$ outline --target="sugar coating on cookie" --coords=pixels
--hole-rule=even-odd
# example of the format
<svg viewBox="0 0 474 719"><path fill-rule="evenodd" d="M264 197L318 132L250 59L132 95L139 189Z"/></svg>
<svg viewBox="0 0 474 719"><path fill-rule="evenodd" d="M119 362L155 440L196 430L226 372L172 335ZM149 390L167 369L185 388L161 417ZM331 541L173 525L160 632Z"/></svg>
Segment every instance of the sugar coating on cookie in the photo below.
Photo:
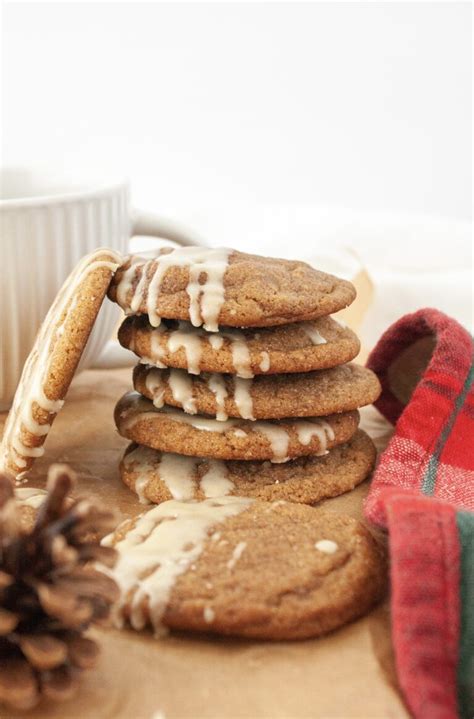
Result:
<svg viewBox="0 0 474 719"><path fill-rule="evenodd" d="M169 501L157 506L136 519L127 521L103 542L118 549L119 560L112 573L121 590L121 598L116 608L115 619L118 626L128 623L138 631L150 625L158 636L170 629L211 632L220 634L267 639L292 639L318 636L362 615L383 595L386 582L386 567L384 553L361 523L349 517L282 501L271 503L236 497L224 497L200 502Z"/></svg>
<svg viewBox="0 0 474 719"><path fill-rule="evenodd" d="M248 378L261 374L304 372L341 365L353 359L359 353L360 343L354 332L330 317L322 317L314 320L272 327L244 328L221 327L217 333L206 332L202 327L193 327L189 322L164 321L157 327L153 327L146 316L132 316L125 319L120 328L118 336L121 344L135 353L143 363L160 367L171 367L184 369L195 375L205 372L226 373Z"/></svg>
<svg viewBox="0 0 474 719"><path fill-rule="evenodd" d="M110 282L113 273L123 259L117 253L107 249L98 249L81 260L61 287L42 324L33 347L26 361L6 423L0 449L0 468L18 478L26 473L36 458L43 455L43 444L55 417L63 405L64 399Z"/></svg>
<svg viewBox="0 0 474 719"><path fill-rule="evenodd" d="M359 419L358 411L341 413L328 416L299 419L256 421L233 419L222 421L199 415L190 415L181 410L168 407L156 408L151 401L134 392L129 392L120 399L115 409L115 420L118 431L123 436L140 444L164 451L194 456L205 456L217 459L268 460L278 463L287 461L293 457L318 454L323 455L331 448L349 440L357 430Z"/></svg>
<svg viewBox="0 0 474 719"><path fill-rule="evenodd" d="M329 369L310 372L268 376L262 375L246 379L236 376L217 373L204 373L193 377L184 370L176 369L164 369L138 364L134 371L133 378L135 390L152 401L158 409L164 405L178 407L190 414L205 414L224 421L230 416L249 420L320 416L353 410L376 401L380 393L380 383L375 373L365 367L350 364Z"/></svg>
<svg viewBox="0 0 474 719"><path fill-rule="evenodd" d="M282 500L299 503L314 504L326 498L337 496L352 489L366 479L372 470L375 462L376 452L373 442L364 431L358 430L350 441L338 446L322 457L308 456L277 464L266 461L227 461L162 452L144 446L133 444L128 447L120 464L120 473L123 482L137 494L140 504L159 503L172 499L183 501L203 499L229 495L249 497L266 501Z"/></svg>
<svg viewBox="0 0 474 719"><path fill-rule="evenodd" d="M355 289L351 283L314 269L306 263L251 255L226 248L183 247L175 249L165 248L154 259L130 258L117 273L108 295L121 306L127 314L146 314L152 326L159 326L162 318L184 320L213 332L222 324L233 327L252 326L271 326L296 321L311 320L339 310L349 305L355 299Z"/></svg>

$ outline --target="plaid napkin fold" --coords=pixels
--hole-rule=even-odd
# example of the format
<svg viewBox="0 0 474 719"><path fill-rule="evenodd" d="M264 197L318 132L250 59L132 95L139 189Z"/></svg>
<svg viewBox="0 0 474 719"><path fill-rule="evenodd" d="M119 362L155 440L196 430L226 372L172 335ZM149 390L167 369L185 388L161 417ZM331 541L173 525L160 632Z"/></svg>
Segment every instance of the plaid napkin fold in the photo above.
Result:
<svg viewBox="0 0 474 719"><path fill-rule="evenodd" d="M375 407L396 426L394 435L380 459L365 506L366 517L388 530L391 565L392 607L392 630L398 677L407 704L415 719L474 719L474 343L469 333L454 320L434 309L423 309L403 317L386 331L369 357L367 365L378 375L382 385L382 394Z"/></svg>

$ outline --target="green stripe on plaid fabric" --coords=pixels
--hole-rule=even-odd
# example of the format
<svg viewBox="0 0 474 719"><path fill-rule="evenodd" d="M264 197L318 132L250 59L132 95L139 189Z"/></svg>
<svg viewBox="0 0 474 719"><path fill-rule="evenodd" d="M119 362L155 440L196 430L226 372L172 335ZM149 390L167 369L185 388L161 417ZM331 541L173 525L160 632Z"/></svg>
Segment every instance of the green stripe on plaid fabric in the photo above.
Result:
<svg viewBox="0 0 474 719"><path fill-rule="evenodd" d="M448 439L457 416L462 409L465 401L474 382L474 363L473 363L465 380L462 391L457 397L452 410L438 438L432 454L429 459L426 471L422 481L421 491L427 495L433 495L435 490L436 479L439 463L439 458Z"/></svg>
<svg viewBox="0 0 474 719"><path fill-rule="evenodd" d="M464 719L472 719L474 715L474 513L461 511L456 513L456 518L461 550L461 564L460 597L461 609L459 659L457 678L458 682L458 699L460 716Z"/></svg>

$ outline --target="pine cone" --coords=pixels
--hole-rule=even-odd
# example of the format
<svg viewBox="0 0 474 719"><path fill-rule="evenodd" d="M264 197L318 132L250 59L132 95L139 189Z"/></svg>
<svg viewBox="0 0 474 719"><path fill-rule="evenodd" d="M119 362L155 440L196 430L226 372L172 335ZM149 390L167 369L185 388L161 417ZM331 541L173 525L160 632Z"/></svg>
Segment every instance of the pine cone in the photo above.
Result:
<svg viewBox="0 0 474 719"><path fill-rule="evenodd" d="M42 696L57 700L70 698L77 688L79 674L94 664L99 651L96 643L82 635L91 623L107 619L112 603L118 598L118 588L112 579L94 568L93 562L99 561L107 566L114 566L116 550L100 546L98 539L114 527L113 513L99 509L86 500L70 501L68 494L75 482L74 473L65 465L52 465L48 473L47 496L40 508L33 527L29 532L21 522L18 502L14 498L12 480L0 473L0 701L18 709L29 709L37 704Z"/></svg>

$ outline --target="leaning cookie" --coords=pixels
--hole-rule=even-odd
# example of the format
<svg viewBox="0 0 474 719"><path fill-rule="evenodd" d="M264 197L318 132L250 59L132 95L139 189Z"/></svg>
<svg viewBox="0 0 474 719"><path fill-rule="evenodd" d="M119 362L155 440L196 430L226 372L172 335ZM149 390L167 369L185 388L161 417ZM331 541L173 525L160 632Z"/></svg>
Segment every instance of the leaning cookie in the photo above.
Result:
<svg viewBox="0 0 474 719"><path fill-rule="evenodd" d="M137 443L167 452L218 459L269 460L275 462L284 462L291 458L307 455L322 454L333 447L348 441L357 430L360 414L356 411L316 418L261 421L231 419L224 422L198 415L190 415L181 410L165 407L157 409L151 401L134 392L129 392L120 399L115 409L115 421L120 435Z"/></svg>
<svg viewBox="0 0 474 719"><path fill-rule="evenodd" d="M109 291L109 297L120 305L127 314L147 314L153 326L158 326L162 318L190 321L193 326L201 326L210 331L216 331L220 325L235 327L269 326L309 320L330 314L348 306L355 299L356 291L351 283L320 271L303 262L257 256L223 248L184 247L175 249L166 248L153 259L131 258L117 272Z"/></svg>
<svg viewBox="0 0 474 719"><path fill-rule="evenodd" d="M48 312L39 331L35 343L25 364L10 412L8 416L0 449L0 468L16 477L20 477L30 469L35 458L44 454L43 444L56 415L63 405L64 399L91 331L114 271L120 265L121 257L109 249L99 249L81 260L64 283Z"/></svg>
<svg viewBox="0 0 474 719"><path fill-rule="evenodd" d="M239 497L223 497L197 502L169 501L155 507L136 519L129 520L103 542L118 551L118 562L111 572L120 587L121 597L116 607L115 620L119 627L128 621L137 631L151 625L158 636L169 629L196 631L273 640L315 637L330 631L362 615L383 596L386 584L386 566L384 553L364 526L352 518L301 505L283 502L268 503Z"/></svg>
<svg viewBox="0 0 474 719"><path fill-rule="evenodd" d="M252 420L257 419L277 419L295 417L310 417L350 411L375 402L380 394L380 384L375 374L369 369L353 364L336 367L331 369L295 374L260 376L250 379L216 373L196 375L190 375L182 369L161 369L140 364L134 370L133 378L135 390L152 401L157 408L165 404L181 408L190 414L206 414L225 421L229 416Z"/></svg>
<svg viewBox="0 0 474 719"><path fill-rule="evenodd" d="M137 494L142 503L152 502L158 504L171 499L184 500L202 500L207 498L227 495L249 497L266 501L282 500L299 503L314 504L326 498L337 496L351 490L365 479L372 472L377 452L372 441L365 432L359 430L347 443L335 447L323 457L307 456L279 464L257 461L227 461L192 457L168 453L133 444L128 447L120 464L120 473L123 482Z"/></svg>
<svg viewBox="0 0 474 719"><path fill-rule="evenodd" d="M207 332L202 327L196 328L187 322L164 321L155 329L149 322L147 316L133 316L125 319L119 330L119 341L124 347L133 351L143 362L160 367L170 367L184 369L193 375L204 371L233 374L245 378L261 374L304 372L336 366L351 361L359 353L360 343L354 332L331 317L322 317L310 322L295 323L273 327L239 329L226 327L215 333Z"/></svg>

